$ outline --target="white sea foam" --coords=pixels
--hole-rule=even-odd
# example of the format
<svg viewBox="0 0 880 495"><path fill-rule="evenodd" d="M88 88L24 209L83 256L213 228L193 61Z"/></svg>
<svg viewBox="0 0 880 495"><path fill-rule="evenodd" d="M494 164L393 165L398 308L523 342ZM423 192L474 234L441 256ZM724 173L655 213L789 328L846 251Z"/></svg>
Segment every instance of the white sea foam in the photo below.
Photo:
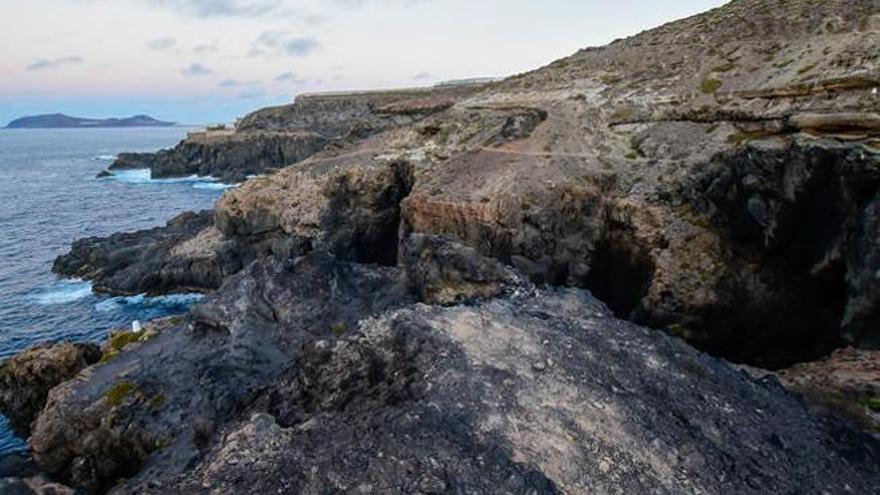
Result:
<svg viewBox="0 0 880 495"><path fill-rule="evenodd" d="M193 188L197 189L216 190L225 190L238 187L240 184L230 184L218 182L199 182L195 184L194 183Z"/></svg>
<svg viewBox="0 0 880 495"><path fill-rule="evenodd" d="M93 158L93 161L112 161L116 160L117 156L118 155L114 155L106 154L104 155L99 155Z"/></svg>
<svg viewBox="0 0 880 495"><path fill-rule="evenodd" d="M188 307L198 302L204 297L203 294L192 293L188 294L175 294L151 297L145 295L125 296L114 297L98 303L94 306L97 311L105 312L116 311L134 307L145 308L161 308Z"/></svg>
<svg viewBox="0 0 880 495"><path fill-rule="evenodd" d="M114 180L126 183L135 184L163 184L186 183L195 183L196 185L219 184L218 179L210 176L204 176L192 175L184 177L162 178L152 179L151 169L131 169L127 170L115 170L111 172L112 175L102 178L108 180Z"/></svg>
<svg viewBox="0 0 880 495"><path fill-rule="evenodd" d="M32 297L38 304L45 305L67 304L78 300L87 297L92 294L92 283L76 279L69 280L61 280L46 290L33 294Z"/></svg>

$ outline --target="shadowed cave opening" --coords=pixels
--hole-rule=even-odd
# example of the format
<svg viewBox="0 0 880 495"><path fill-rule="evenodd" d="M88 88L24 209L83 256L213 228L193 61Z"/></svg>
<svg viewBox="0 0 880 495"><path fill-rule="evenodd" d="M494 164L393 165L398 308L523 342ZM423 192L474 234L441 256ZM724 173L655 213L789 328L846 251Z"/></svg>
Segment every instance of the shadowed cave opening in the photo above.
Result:
<svg viewBox="0 0 880 495"><path fill-rule="evenodd" d="M726 241L728 274L709 288L720 296L716 303L689 309L641 302L647 293L655 268L646 247L622 225L614 224L594 248L590 272L585 285L620 318L681 336L703 351L734 362L775 369L820 358L845 344L842 322L851 293L852 255L847 252L865 221L864 209L876 195L877 181L864 157L844 149L809 146L795 146L768 150L745 149L721 156L696 177L689 193L697 211L710 217L712 228Z"/></svg>
<svg viewBox="0 0 880 495"><path fill-rule="evenodd" d="M636 242L631 235L624 232L615 232L602 239L595 247L592 258L591 268L587 279L586 288L592 292L594 296L605 303L618 318L636 320L639 304L649 288L655 268L653 263L647 254L638 250Z"/></svg>
<svg viewBox="0 0 880 495"><path fill-rule="evenodd" d="M347 177L342 176L334 187L328 214L323 220L325 232L331 233L328 243L334 253L341 259L369 264L373 263L391 267L397 264L401 218L400 204L410 194L413 183L411 164L402 161L389 164L394 177L390 184L386 184L374 195L357 194L356 187L351 185Z"/></svg>

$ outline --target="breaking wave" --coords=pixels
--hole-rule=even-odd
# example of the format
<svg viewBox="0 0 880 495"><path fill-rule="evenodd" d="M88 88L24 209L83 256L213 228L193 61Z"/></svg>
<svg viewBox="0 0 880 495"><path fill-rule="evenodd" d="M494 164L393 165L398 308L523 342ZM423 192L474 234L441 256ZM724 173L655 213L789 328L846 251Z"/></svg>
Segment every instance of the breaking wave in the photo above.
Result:
<svg viewBox="0 0 880 495"><path fill-rule="evenodd" d="M113 297L95 304L95 309L102 312L135 310L145 310L154 309L164 314L187 311L190 307L201 300L204 296L203 294L193 293L188 294L175 294L150 297L145 295L125 296Z"/></svg>
<svg viewBox="0 0 880 495"><path fill-rule="evenodd" d="M113 170L110 175L98 180L115 180L121 182L132 184L165 184L188 183L194 183L194 187L202 189L225 189L235 186L221 183L220 184L219 179L209 176L204 176L192 175L184 177L162 178L152 178L151 169L132 169L128 170Z"/></svg>
<svg viewBox="0 0 880 495"><path fill-rule="evenodd" d="M92 285L90 282L74 279L69 280L61 280L51 287L43 291L37 292L31 296L39 305L46 305L67 304L92 295Z"/></svg>

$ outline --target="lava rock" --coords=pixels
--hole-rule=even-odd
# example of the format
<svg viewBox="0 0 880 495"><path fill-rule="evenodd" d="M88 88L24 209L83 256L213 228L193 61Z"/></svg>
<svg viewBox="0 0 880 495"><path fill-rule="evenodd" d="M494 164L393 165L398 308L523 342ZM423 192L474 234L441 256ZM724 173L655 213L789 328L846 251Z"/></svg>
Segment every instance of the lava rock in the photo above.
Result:
<svg viewBox="0 0 880 495"><path fill-rule="evenodd" d="M203 211L198 213L184 213L169 221L166 226L129 233L119 233L103 238L96 237L81 239L74 242L69 253L60 256L53 262L53 271L58 274L92 280L94 291L130 295L144 293L157 293L201 291L218 287L226 275L238 271L243 265L235 250L212 226L213 212Z"/></svg>
<svg viewBox="0 0 880 495"><path fill-rule="evenodd" d="M0 367L0 410L8 419L13 429L19 436L27 437L31 430L31 424L46 403L48 393L52 388L72 378L84 368L98 361L101 357L101 352L98 346L91 344L58 343L38 345L7 360Z"/></svg>

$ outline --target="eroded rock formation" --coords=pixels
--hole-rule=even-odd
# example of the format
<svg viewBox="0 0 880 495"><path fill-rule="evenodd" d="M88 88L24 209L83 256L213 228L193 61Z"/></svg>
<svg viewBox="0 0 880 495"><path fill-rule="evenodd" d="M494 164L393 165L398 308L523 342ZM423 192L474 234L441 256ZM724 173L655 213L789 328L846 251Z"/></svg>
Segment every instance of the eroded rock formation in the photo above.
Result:
<svg viewBox="0 0 880 495"><path fill-rule="evenodd" d="M337 115L308 112L303 103L258 112L241 123L242 129L346 134L322 152L226 192L214 211L149 233L86 242L56 264L67 272L95 278L109 290L217 289L183 321L92 369L88 379L57 386L37 422L30 444L41 467L73 485L119 493L342 492L442 493L450 491L728 493L875 491L880 456L877 441L846 422L817 415L771 378L756 380L684 343L739 362L774 368L819 357L842 345L876 346L880 297L878 250L880 11L875 3L852 0L737 0L719 9L562 59L544 68L450 98L365 104L326 97L339 105ZM783 372L787 384L811 397L813 367Z"/></svg>
<svg viewBox="0 0 880 495"><path fill-rule="evenodd" d="M228 183L239 183L252 176L274 171L279 168L296 163L331 145L338 146L396 127L411 124L450 107L458 100L483 88L485 84L446 87L332 94L302 95L291 105L263 109L243 117L234 130L195 132L172 149L151 153L121 153L109 170L150 169L153 178L176 177L195 175L211 176Z"/></svg>
<svg viewBox="0 0 880 495"><path fill-rule="evenodd" d="M52 388L71 379L84 368L96 362L102 357L98 345L89 344L59 343L52 345L39 345L21 353L5 361L0 366L0 409L18 435L27 437L31 430L31 424L46 403L47 396Z"/></svg>
<svg viewBox="0 0 880 495"><path fill-rule="evenodd" d="M844 424L815 416L772 380L757 381L671 337L615 319L607 308L581 289L535 289L513 279L508 297L445 308L407 302L405 269L336 262L326 255L315 254L284 262L272 258L254 263L195 309L189 323L168 327L150 340L93 369L87 381L73 381L55 389L35 428L30 444L40 465L72 485L121 493L263 493L280 491L315 493L371 489L395 493L504 490L544 493L626 491L755 493L801 489L815 491L870 490L878 474L879 443ZM472 257L468 264L490 263L466 248L446 245L444 251ZM437 245L421 241L423 252L410 260L436 260Z"/></svg>
<svg viewBox="0 0 880 495"><path fill-rule="evenodd" d="M171 149L150 153L121 153L111 166L109 171L131 169L150 169L152 178L181 177L194 175L214 177L226 183L237 183L246 180L249 176L261 174L286 165L296 163L326 147L328 140L320 135L306 132L273 132L269 133L243 133L223 134L218 136L190 137Z"/></svg>
<svg viewBox="0 0 880 495"><path fill-rule="evenodd" d="M225 276L241 269L243 262L213 227L213 211L205 211L198 213L184 213L169 221L166 226L130 233L118 233L106 238L86 238L75 241L69 253L58 257L53 264L53 271L62 275L79 277L92 280L95 291L119 294L128 294L201 291L218 287Z"/></svg>

